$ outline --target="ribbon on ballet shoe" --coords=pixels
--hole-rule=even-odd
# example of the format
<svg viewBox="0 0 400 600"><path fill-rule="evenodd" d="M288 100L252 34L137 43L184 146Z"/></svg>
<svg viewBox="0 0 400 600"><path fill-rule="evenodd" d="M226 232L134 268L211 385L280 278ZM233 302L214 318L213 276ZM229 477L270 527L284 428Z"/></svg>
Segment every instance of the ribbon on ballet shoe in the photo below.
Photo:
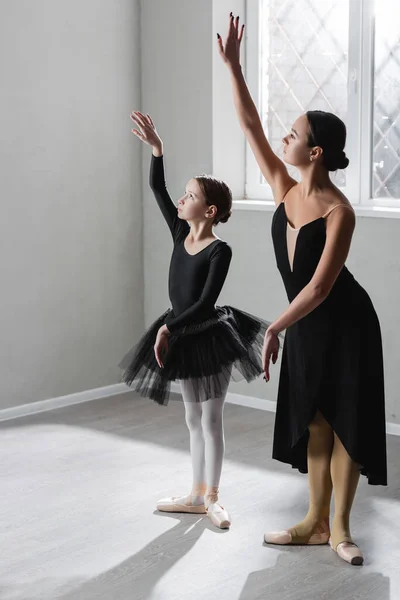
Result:
<svg viewBox="0 0 400 600"><path fill-rule="evenodd" d="M219 491L218 487L214 487L212 488L208 488L206 491L204 499L206 508L208 508L211 504L215 504L218 502L219 496Z"/></svg>

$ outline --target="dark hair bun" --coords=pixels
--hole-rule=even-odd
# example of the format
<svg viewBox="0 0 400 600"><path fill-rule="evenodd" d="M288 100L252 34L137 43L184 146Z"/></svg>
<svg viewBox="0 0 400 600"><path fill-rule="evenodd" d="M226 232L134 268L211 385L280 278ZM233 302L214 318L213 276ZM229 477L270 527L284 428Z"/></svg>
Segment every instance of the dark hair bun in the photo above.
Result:
<svg viewBox="0 0 400 600"><path fill-rule="evenodd" d="M344 151L339 152L334 154L324 151L323 154L323 163L328 171L335 171L339 169L345 169L349 164L349 160L346 155Z"/></svg>
<svg viewBox="0 0 400 600"><path fill-rule="evenodd" d="M230 210L228 211L230 212L220 218L218 218L218 214L214 222L216 226L219 223L225 223L228 221L232 214L232 211Z"/></svg>
<svg viewBox="0 0 400 600"><path fill-rule="evenodd" d="M206 204L210 206L215 205L217 209L217 213L212 224L216 225L219 223L226 223L230 217L232 212L232 193L228 185L224 181L216 179L216 178L210 175L203 175L195 177L203 193Z"/></svg>
<svg viewBox="0 0 400 600"><path fill-rule="evenodd" d="M349 162L344 151L346 140L346 127L344 123L340 118L333 114L325 111L316 110L306 112L309 124L309 130L307 142L310 147L319 146L323 149L322 163L328 171L335 171L339 169L344 169L348 166Z"/></svg>

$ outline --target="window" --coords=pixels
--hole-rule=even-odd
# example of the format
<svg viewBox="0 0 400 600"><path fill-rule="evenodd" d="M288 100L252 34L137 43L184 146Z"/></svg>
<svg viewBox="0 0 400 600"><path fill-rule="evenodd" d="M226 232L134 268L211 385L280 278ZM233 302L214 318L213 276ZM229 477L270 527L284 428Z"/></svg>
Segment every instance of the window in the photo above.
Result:
<svg viewBox="0 0 400 600"><path fill-rule="evenodd" d="M310 109L320 109L335 113L345 121L348 135L346 149L350 164L347 170L333 174L333 179L343 190L354 204L374 206L400 207L400 3L396 0L282 0L252 0L247 2L246 75L270 143L279 156L282 151L282 137L287 133L297 116ZM247 146L245 197L252 199L267 199L272 197L270 189L263 178L251 152ZM293 169L291 175L298 177Z"/></svg>

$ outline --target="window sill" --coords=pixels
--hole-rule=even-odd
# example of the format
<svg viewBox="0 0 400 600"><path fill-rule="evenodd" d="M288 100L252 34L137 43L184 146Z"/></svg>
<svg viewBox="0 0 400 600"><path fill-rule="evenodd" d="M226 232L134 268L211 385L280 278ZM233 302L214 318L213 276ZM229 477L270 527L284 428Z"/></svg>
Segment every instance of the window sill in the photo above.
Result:
<svg viewBox="0 0 400 600"><path fill-rule="evenodd" d="M392 208L373 206L365 206L353 205L355 212L358 217L388 218L392 218L400 219L400 208ZM236 210L270 212L274 212L276 207L274 202L270 200L251 200L244 199L242 200L233 200L233 209Z"/></svg>

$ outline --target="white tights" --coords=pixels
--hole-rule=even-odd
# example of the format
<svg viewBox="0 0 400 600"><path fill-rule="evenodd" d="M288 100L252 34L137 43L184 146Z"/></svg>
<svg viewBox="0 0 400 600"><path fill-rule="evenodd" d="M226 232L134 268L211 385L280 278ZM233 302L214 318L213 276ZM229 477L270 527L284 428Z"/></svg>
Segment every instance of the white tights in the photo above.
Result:
<svg viewBox="0 0 400 600"><path fill-rule="evenodd" d="M192 495L192 504L203 504L205 490L214 491L218 489L221 475L225 446L223 423L223 410L228 386L228 382L222 382L222 396L218 398L213 398L203 402L195 402L192 380L184 380L180 382L185 409L186 422L190 433L190 448L192 463L193 478Z"/></svg>

